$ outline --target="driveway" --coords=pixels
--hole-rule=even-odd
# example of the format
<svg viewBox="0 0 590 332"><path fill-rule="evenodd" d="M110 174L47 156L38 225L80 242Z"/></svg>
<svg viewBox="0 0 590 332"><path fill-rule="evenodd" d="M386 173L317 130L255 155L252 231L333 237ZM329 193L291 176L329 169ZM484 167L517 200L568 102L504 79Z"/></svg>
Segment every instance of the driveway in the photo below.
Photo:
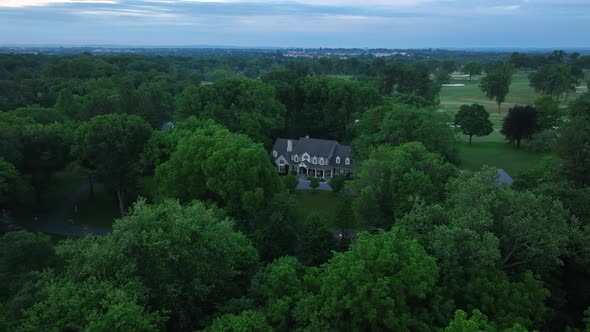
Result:
<svg viewBox="0 0 590 332"><path fill-rule="evenodd" d="M296 190L313 190L310 186L310 181L300 178L299 177L299 182L296 188ZM320 182L320 186L316 190L332 191L332 189L328 184L327 182Z"/></svg>

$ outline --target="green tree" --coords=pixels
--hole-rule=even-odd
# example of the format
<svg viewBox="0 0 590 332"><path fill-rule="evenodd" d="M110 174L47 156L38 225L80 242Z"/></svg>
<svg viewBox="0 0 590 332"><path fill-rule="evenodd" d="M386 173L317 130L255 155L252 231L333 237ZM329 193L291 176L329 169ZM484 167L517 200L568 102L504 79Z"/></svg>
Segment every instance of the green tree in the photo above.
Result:
<svg viewBox="0 0 590 332"><path fill-rule="evenodd" d="M330 179L328 183L329 185L332 189L332 191L338 193L343 190L346 184L346 176L342 175L335 175Z"/></svg>
<svg viewBox="0 0 590 332"><path fill-rule="evenodd" d="M287 176L283 177L283 181L285 185L285 186L290 192L294 192L299 182L297 175L293 174L288 174Z"/></svg>
<svg viewBox="0 0 590 332"><path fill-rule="evenodd" d="M537 110L533 107L529 105L527 106L515 106L509 109L508 115L504 118L501 132L509 142L516 142L517 148L520 148L521 140L531 138L534 133L538 131Z"/></svg>
<svg viewBox="0 0 590 332"><path fill-rule="evenodd" d="M63 125L55 123L50 125L34 124L28 125L23 127L21 133L21 146L22 162L18 170L25 174L30 174L31 185L35 191L36 203L37 207L42 207L42 197L49 186L53 174L66 166L70 158L70 146L66 138Z"/></svg>
<svg viewBox="0 0 590 332"><path fill-rule="evenodd" d="M361 159L366 158L371 148L383 144L399 145L416 141L422 143L429 151L441 154L448 160L452 162L458 162L457 139L455 131L447 124L451 121L448 116L428 109L416 109L412 106L406 105L389 105L377 107L366 112L356 125L357 138L352 142L352 149L356 156Z"/></svg>
<svg viewBox="0 0 590 332"><path fill-rule="evenodd" d="M196 116L203 119L212 119L226 127L231 131L245 134L254 140L268 145L272 145L272 139L285 128L285 106L277 101L274 87L259 80L243 79L235 79L223 80L211 85L196 87L188 87L176 99L178 113L181 117Z"/></svg>
<svg viewBox="0 0 590 332"><path fill-rule="evenodd" d="M579 79L573 72L573 68L568 64L555 63L557 64L548 64L541 67L535 72L531 73L529 76L530 86L534 88L536 92L557 97L559 99L562 95L566 94L566 103L567 101L567 95L572 92L575 92L575 88L579 81Z"/></svg>
<svg viewBox="0 0 590 332"><path fill-rule="evenodd" d="M127 192L135 183L140 170L140 155L151 133L151 129L147 123L139 117L134 115L124 115L110 114L95 117L80 126L77 131L74 148L74 153L79 159L83 165L93 171L102 182L112 187L117 196L121 215L125 214L127 205L126 196Z"/></svg>
<svg viewBox="0 0 590 332"><path fill-rule="evenodd" d="M2 207L8 202L10 198L15 192L19 176L19 173L15 167L10 163L6 161L0 157L0 207Z"/></svg>
<svg viewBox="0 0 590 332"><path fill-rule="evenodd" d="M358 194L354 202L354 208L361 224L386 228L393 224L395 218L400 217L411 210L416 199L431 203L437 202L444 197L445 185L448 180L455 175L456 170L452 165L444 161L442 157L429 151L420 143L414 142L395 147L383 145L373 149L366 160L360 164L357 173L357 179L353 185Z"/></svg>
<svg viewBox="0 0 590 332"><path fill-rule="evenodd" d="M562 172L570 179L580 186L584 186L590 184L590 93L585 93L569 105L569 120L559 130L560 134L556 146L556 154L563 160L562 165Z"/></svg>
<svg viewBox="0 0 590 332"><path fill-rule="evenodd" d="M509 91L510 85L512 81L513 67L508 63L497 62L491 64L486 67L486 75L481 80L480 87L488 99L492 100L495 99L498 106L498 112L501 113L501 105L504 101Z"/></svg>
<svg viewBox="0 0 590 332"><path fill-rule="evenodd" d="M482 105L476 104L472 104L471 106L467 105L462 105L455 117L455 125L458 125L461 129L463 134L469 136L469 143L471 144L473 135L478 136L485 136L491 134L493 130L492 122L489 119L489 114Z"/></svg>
<svg viewBox="0 0 590 332"><path fill-rule="evenodd" d="M473 61L472 62L468 62L463 65L461 72L464 74L468 74L469 76L469 81L471 81L473 77L477 75L481 75L482 71L481 63Z"/></svg>
<svg viewBox="0 0 590 332"><path fill-rule="evenodd" d="M155 178L161 192L165 196L177 198L184 202L196 199L217 203L230 214L237 217L246 217L255 215L258 211L266 207L274 195L279 191L281 184L275 168L269 162L268 155L262 145L255 143L244 135L231 133L226 129L211 122L206 122L201 128L196 130L186 137L180 137L176 147L169 160L159 165L156 169Z"/></svg>
<svg viewBox="0 0 590 332"><path fill-rule="evenodd" d="M16 294L27 280L26 275L33 271L40 271L46 268L54 267L57 261L51 238L47 235L39 233L34 233L25 231L7 232L2 236L0 242L0 277L3 281L0 287L0 299L5 300L10 296Z"/></svg>
<svg viewBox="0 0 590 332"><path fill-rule="evenodd" d="M343 253L338 253L326 264L322 268L313 284L318 288L298 302L295 311L296 318L299 326L314 330L318 328L330 330L382 329L393 330L426 329L428 325L428 315L420 309L434 286L438 275L438 271L434 258L428 256L423 248L414 240L410 238L400 229L395 228L390 231L369 235L365 233L360 234L356 243Z"/></svg>
<svg viewBox="0 0 590 332"><path fill-rule="evenodd" d="M301 262L308 266L317 266L327 261L332 255L332 251L338 247L336 239L328 227L328 221L325 215L316 212L312 212L304 219L299 235L299 245L297 255Z"/></svg>
<svg viewBox="0 0 590 332"><path fill-rule="evenodd" d="M539 130L549 130L560 126L562 122L563 112L560 108L559 102L554 99L550 96L543 96L535 100L534 105L537 111L537 126Z"/></svg>
<svg viewBox="0 0 590 332"><path fill-rule="evenodd" d="M167 330L192 330L203 327L219 306L231 298L242 296L258 266L258 255L251 243L243 234L233 229L233 221L223 216L220 210L207 208L203 203L197 202L184 206L170 200L158 205L148 205L143 201L137 202L128 215L114 224L112 236L106 237L90 237L64 243L57 250L61 258L65 260L64 273L58 277L79 284L89 280L112 283L115 289L127 290L137 304L168 318ZM97 294L86 307L100 302L109 296ZM70 315L78 317L80 312L72 309Z"/></svg>
<svg viewBox="0 0 590 332"><path fill-rule="evenodd" d="M272 332L273 330L262 313L255 311L245 311L237 315L231 314L226 314L219 317L214 320L211 326L202 331L209 332L242 332L247 331L268 332Z"/></svg>
<svg viewBox="0 0 590 332"><path fill-rule="evenodd" d="M75 119L81 119L83 110L82 107L82 102L80 97L74 95L70 89L65 88L60 90L58 94L56 103L54 107L55 109L68 119L74 120Z"/></svg>

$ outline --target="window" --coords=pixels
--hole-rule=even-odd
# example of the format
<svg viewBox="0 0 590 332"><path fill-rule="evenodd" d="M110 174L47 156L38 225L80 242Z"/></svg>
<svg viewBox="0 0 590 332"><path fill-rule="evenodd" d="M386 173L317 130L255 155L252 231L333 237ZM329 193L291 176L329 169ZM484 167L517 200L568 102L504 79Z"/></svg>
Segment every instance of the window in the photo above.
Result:
<svg viewBox="0 0 590 332"><path fill-rule="evenodd" d="M340 157L337 156L336 159L336 163L339 164L340 164Z"/></svg>
<svg viewBox="0 0 590 332"><path fill-rule="evenodd" d="M324 159L321 157L319 160L319 164L322 165L324 165Z"/></svg>
<svg viewBox="0 0 590 332"><path fill-rule="evenodd" d="M347 157L345 160L345 164L348 165L350 164L350 159Z"/></svg>
<svg viewBox="0 0 590 332"><path fill-rule="evenodd" d="M298 157L296 154L294 157L294 161L296 162L300 161L298 159Z"/></svg>
<svg viewBox="0 0 590 332"><path fill-rule="evenodd" d="M306 153L302 155L302 161L308 161L309 163L310 159L310 156Z"/></svg>
<svg viewBox="0 0 590 332"><path fill-rule="evenodd" d="M312 163L315 164L317 164L317 157L313 157Z"/></svg>
<svg viewBox="0 0 590 332"><path fill-rule="evenodd" d="M273 151L273 157L275 157L276 158L278 154L277 151Z"/></svg>
<svg viewBox="0 0 590 332"><path fill-rule="evenodd" d="M284 160L281 160L279 161L280 165L284 165Z"/></svg>

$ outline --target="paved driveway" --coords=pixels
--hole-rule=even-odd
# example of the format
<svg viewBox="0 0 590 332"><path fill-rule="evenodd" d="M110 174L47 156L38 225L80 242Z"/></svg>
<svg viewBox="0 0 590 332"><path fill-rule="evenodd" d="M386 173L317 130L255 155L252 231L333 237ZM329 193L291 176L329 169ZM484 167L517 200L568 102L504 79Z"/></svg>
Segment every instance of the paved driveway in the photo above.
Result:
<svg viewBox="0 0 590 332"><path fill-rule="evenodd" d="M310 186L310 181L303 179L299 178L299 182L296 188L296 190L313 190ZM320 182L320 186L316 189L319 190L332 191L332 188L326 183L328 182Z"/></svg>

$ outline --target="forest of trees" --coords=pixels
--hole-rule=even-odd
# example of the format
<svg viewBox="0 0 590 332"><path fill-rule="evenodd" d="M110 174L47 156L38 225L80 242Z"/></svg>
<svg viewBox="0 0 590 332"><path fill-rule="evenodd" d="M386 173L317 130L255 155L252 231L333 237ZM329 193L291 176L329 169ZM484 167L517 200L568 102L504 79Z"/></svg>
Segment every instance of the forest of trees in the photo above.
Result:
<svg viewBox="0 0 590 332"><path fill-rule="evenodd" d="M0 247L0 330L13 331L406 331L524 331L590 331L590 93L567 99L590 67L590 57L558 51L549 54L444 52L424 51L409 57L289 58L275 52L223 54L176 55L0 54L0 206L3 231ZM501 108L515 70L527 70L531 86L543 96L532 105L514 105L506 112L501 131L507 141L520 147L521 141L542 142L546 157L537 166L515 176L512 187L499 182L497 170L486 166L476 171L462 170L457 146L460 134L483 137L493 132L488 112L480 104L463 105L453 119L438 110L440 88L450 74L459 70L470 77L482 74L481 90ZM334 178L332 184L340 203L335 217L340 237L320 214L310 214L303 223L296 222L295 176L279 176L269 158L269 149L277 137L299 138L306 135L352 145L356 166L354 179ZM29 231L12 222L11 211L18 207L46 214L48 193L56 173L74 165L86 175L91 188L96 182L108 187L120 215L107 236L59 237ZM137 187L141 176L153 179L153 190L147 198ZM18 199L23 188L31 188L35 197L29 203ZM175 127L160 131L161 125L173 121Z"/></svg>

